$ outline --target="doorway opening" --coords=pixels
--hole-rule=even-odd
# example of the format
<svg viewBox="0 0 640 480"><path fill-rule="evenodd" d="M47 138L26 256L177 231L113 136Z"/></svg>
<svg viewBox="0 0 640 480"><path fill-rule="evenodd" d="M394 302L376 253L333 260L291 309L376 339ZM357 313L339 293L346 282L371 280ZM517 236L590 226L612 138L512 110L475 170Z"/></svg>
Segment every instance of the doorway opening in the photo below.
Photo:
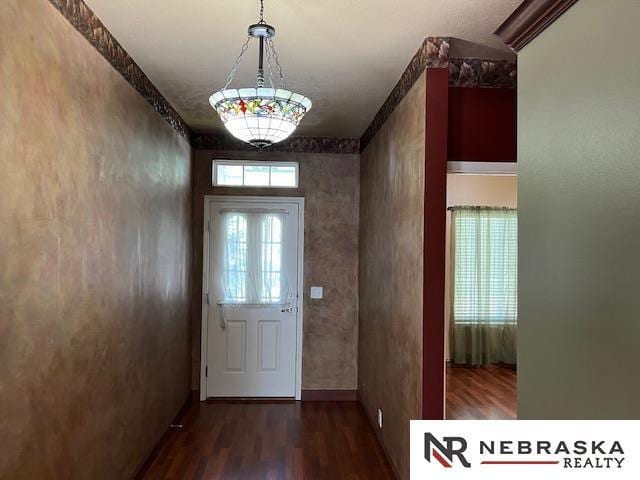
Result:
<svg viewBox="0 0 640 480"><path fill-rule="evenodd" d="M304 239L304 199L297 197L257 197L205 196L205 208L203 266L202 324L200 396L202 401L211 398L301 398L302 331L303 313L302 291Z"/></svg>
<svg viewBox="0 0 640 480"><path fill-rule="evenodd" d="M486 165L480 170L476 164L472 172L448 172L447 177L447 196L445 274L445 352L446 372L445 419L516 419L517 310L517 177L514 169Z"/></svg>

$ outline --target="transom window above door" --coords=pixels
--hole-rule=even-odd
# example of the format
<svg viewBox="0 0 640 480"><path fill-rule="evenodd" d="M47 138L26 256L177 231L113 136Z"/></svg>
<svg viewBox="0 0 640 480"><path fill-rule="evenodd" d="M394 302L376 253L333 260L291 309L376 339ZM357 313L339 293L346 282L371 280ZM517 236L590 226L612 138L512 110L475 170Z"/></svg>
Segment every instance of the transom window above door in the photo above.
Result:
<svg viewBox="0 0 640 480"><path fill-rule="evenodd" d="M256 187L279 188L297 188L299 183L299 164L295 162L244 161L226 160L213 160L213 175L212 182L214 186L231 187Z"/></svg>

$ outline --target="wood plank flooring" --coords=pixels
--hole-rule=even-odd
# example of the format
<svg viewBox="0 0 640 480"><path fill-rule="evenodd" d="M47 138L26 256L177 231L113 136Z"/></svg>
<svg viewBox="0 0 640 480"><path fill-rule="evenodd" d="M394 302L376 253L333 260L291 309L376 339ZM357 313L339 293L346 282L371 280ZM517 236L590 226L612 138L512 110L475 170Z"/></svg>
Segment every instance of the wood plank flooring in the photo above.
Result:
<svg viewBox="0 0 640 480"><path fill-rule="evenodd" d="M167 435L145 473L140 478L148 480L154 479L208 480L213 479L236 480L270 479L349 480L390 480L394 478L386 458L364 413L356 402L245 402L222 401L202 403L193 402L179 421L184 427L172 431Z"/></svg>
<svg viewBox="0 0 640 480"><path fill-rule="evenodd" d="M509 366L495 365L490 365L485 367L469 367L459 366L447 367L446 418L451 420L472 419L516 419L516 371Z"/></svg>

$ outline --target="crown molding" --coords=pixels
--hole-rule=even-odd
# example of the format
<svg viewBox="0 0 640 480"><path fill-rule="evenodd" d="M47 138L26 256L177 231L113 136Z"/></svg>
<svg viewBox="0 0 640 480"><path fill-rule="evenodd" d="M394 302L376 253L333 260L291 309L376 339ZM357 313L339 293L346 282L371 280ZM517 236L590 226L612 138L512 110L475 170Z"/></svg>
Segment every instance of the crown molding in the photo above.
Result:
<svg viewBox="0 0 640 480"><path fill-rule="evenodd" d="M522 4L502 23L494 33L516 52L520 51L527 44L549 26L578 0L524 0Z"/></svg>
<svg viewBox="0 0 640 480"><path fill-rule="evenodd" d="M190 128L171 105L100 20L82 0L48 0L82 36L121 74L128 83L132 85L163 118L173 128L190 143L192 133Z"/></svg>
<svg viewBox="0 0 640 480"><path fill-rule="evenodd" d="M358 138L340 137L316 137L292 136L285 140L262 150L266 155L270 152L309 153L340 154L357 154L360 150L359 146L360 142ZM255 147L234 138L229 135L211 134L193 134L192 139L192 148L200 150L216 150L221 151L225 150L240 151L258 151Z"/></svg>

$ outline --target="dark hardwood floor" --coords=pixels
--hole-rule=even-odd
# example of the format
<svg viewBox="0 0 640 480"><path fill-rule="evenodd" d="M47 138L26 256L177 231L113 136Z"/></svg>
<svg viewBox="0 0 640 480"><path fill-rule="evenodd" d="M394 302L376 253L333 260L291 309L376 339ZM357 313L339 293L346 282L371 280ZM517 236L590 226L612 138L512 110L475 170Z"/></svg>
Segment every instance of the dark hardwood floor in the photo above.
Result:
<svg viewBox="0 0 640 480"><path fill-rule="evenodd" d="M200 479L251 480L255 479L364 480L385 480L394 478L383 452L365 415L356 402L243 402L222 401L202 403L193 402L179 421L183 428L173 430L166 436L144 474L142 479Z"/></svg>
<svg viewBox="0 0 640 480"><path fill-rule="evenodd" d="M447 366L446 419L451 420L474 419L516 419L516 372L512 367L499 365L491 365L484 367Z"/></svg>

